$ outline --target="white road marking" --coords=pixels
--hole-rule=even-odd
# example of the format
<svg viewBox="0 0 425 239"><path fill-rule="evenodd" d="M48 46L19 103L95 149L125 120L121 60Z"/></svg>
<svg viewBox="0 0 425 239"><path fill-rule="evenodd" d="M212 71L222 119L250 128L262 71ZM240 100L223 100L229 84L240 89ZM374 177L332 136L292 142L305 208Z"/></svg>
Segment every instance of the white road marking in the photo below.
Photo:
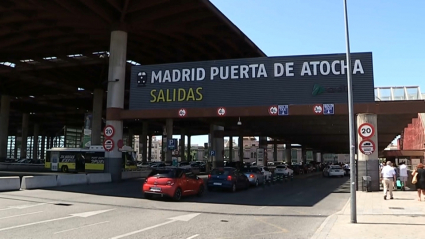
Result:
<svg viewBox="0 0 425 239"><path fill-rule="evenodd" d="M91 226L93 226L101 224L107 223L110 221L103 221L105 222L101 222L87 225L75 228L73 228L61 231L56 232L53 234L57 234L70 231L83 228Z"/></svg>
<svg viewBox="0 0 425 239"><path fill-rule="evenodd" d="M195 238L199 236L199 234L195 234L197 235L194 235L190 237L186 238L188 239L192 239Z"/></svg>
<svg viewBox="0 0 425 239"><path fill-rule="evenodd" d="M268 206L265 206L258 208L258 210L261 210L267 207Z"/></svg>
<svg viewBox="0 0 425 239"><path fill-rule="evenodd" d="M3 219L12 218L22 216L30 215L40 213L43 211L37 211L39 212L34 212L30 213L22 214L10 216L0 218L0 220Z"/></svg>
<svg viewBox="0 0 425 239"><path fill-rule="evenodd" d="M108 210L103 210L88 212L81 213L75 214L71 214L70 216L52 219L41 221L30 223L20 225L9 227L4 228L0 228L0 232L18 228L40 224L56 221L68 219L78 217L87 218L87 217L95 215L109 211L114 209L110 209Z"/></svg>
<svg viewBox="0 0 425 239"><path fill-rule="evenodd" d="M33 207L40 206L48 204L57 203L55 202L45 202L45 203L29 204L24 205L10 206L9 207L0 209L0 211L15 209L24 209Z"/></svg>
<svg viewBox="0 0 425 239"><path fill-rule="evenodd" d="M120 235L110 238L112 239L117 239L125 237L139 233L145 231L156 228L162 226L178 221L182 221L187 222L197 216L201 214L199 213L191 213L193 214L188 214L175 217L171 218L167 218L171 221L169 221L152 226L135 231Z"/></svg>

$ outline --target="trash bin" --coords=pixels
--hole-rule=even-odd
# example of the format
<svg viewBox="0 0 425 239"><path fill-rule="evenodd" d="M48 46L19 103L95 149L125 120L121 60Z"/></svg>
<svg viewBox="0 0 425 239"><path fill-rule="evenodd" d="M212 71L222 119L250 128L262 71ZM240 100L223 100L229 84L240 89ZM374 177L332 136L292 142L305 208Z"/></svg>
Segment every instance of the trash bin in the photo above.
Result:
<svg viewBox="0 0 425 239"><path fill-rule="evenodd" d="M362 191L370 192L372 191L371 186L371 177L369 176L363 176L362 179Z"/></svg>

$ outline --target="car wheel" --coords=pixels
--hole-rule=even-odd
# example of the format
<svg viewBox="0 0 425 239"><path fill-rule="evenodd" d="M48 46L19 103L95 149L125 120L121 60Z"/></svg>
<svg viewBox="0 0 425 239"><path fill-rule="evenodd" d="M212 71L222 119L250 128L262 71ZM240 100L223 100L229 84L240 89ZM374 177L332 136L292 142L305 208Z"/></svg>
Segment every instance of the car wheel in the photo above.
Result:
<svg viewBox="0 0 425 239"><path fill-rule="evenodd" d="M200 185L197 195L199 197L203 196L204 192L204 185Z"/></svg>
<svg viewBox="0 0 425 239"><path fill-rule="evenodd" d="M68 171L68 166L62 166L61 171L65 173L68 173L69 169Z"/></svg>
<svg viewBox="0 0 425 239"><path fill-rule="evenodd" d="M180 188L177 188L174 194L173 199L176 201L180 201L182 196L182 192Z"/></svg>
<svg viewBox="0 0 425 239"><path fill-rule="evenodd" d="M259 183L258 178L255 183L255 187L258 187L259 185Z"/></svg>
<svg viewBox="0 0 425 239"><path fill-rule="evenodd" d="M237 184L233 184L232 186L232 190L231 188L232 192L236 192L236 188L237 190L236 185Z"/></svg>
<svg viewBox="0 0 425 239"><path fill-rule="evenodd" d="M145 193L144 196L145 199L152 199L153 195L151 194Z"/></svg>

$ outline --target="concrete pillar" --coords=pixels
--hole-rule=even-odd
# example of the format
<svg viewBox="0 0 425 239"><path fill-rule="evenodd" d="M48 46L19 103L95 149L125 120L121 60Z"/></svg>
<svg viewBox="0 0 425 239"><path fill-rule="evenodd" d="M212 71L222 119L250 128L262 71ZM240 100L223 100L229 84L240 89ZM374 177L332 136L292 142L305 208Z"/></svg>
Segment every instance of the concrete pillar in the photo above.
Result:
<svg viewBox="0 0 425 239"><path fill-rule="evenodd" d="M49 143L49 145L50 143L49 148L53 148L54 142L54 137L52 136L50 137L48 138L50 138Z"/></svg>
<svg viewBox="0 0 425 239"><path fill-rule="evenodd" d="M15 136L15 140L14 145L15 143L14 152L14 158L17 159L18 157L17 158L18 149L17 144L19 135L17 133Z"/></svg>
<svg viewBox="0 0 425 239"><path fill-rule="evenodd" d="M148 155L148 159L147 159L150 163L152 160L152 142L153 136L151 132L149 135L149 146Z"/></svg>
<svg viewBox="0 0 425 239"><path fill-rule="evenodd" d="M191 155L191 135L187 135L187 142L188 140L187 145L187 149L186 147L187 153L188 161L193 161L193 159Z"/></svg>
<svg viewBox="0 0 425 239"><path fill-rule="evenodd" d="M22 132L21 134L22 138L21 145L21 149L20 158L23 159L27 157L27 143L28 131L29 115L28 113L24 113L22 119Z"/></svg>
<svg viewBox="0 0 425 239"><path fill-rule="evenodd" d="M133 129L128 129L127 142L127 146L129 146L133 148L133 149L135 148L133 144L135 142L133 142L134 140L134 136Z"/></svg>
<svg viewBox="0 0 425 239"><path fill-rule="evenodd" d="M263 137L259 137L259 148L265 149L264 150L264 158L262 161L258 161L257 159L257 165L260 166L264 166L262 165L266 166L267 164L268 159L267 144L267 137L261 136Z"/></svg>
<svg viewBox="0 0 425 239"><path fill-rule="evenodd" d="M371 154L367 155L363 153L360 149L360 144L364 140L358 133L357 140L358 144L357 146L358 150L357 153L358 157L357 168L358 169L357 174L357 180L358 184L357 186L358 190L362 190L362 182L363 176L370 176L372 181L372 191L380 191L380 185L379 178L380 180L379 169L379 162L377 144L378 146L378 137L377 118L377 114L357 114L357 127L360 127L363 123L368 123L372 125L374 129L374 134L369 137L368 136L368 140L373 142L375 150ZM352 170L353 166L350 167Z"/></svg>
<svg viewBox="0 0 425 239"><path fill-rule="evenodd" d="M107 104L107 110L124 109L125 78L126 69L127 37L127 32L118 30L115 30L111 32L109 64L108 81ZM110 173L114 182L121 180L121 174L123 165L122 158L122 154L116 145L111 152L106 152L105 157L105 172ZM106 124L114 127L115 133L112 138L115 144L121 139L123 138L123 122L119 119L107 119Z"/></svg>
<svg viewBox="0 0 425 239"><path fill-rule="evenodd" d="M39 135L39 126L38 124L34 124L34 129L33 146L33 156L32 158L36 160L36 159L40 158L38 157L39 139L38 141Z"/></svg>
<svg viewBox="0 0 425 239"><path fill-rule="evenodd" d="M8 132L9 124L10 104L10 96L4 95L1 96L0 121L0 162L5 160L7 157L7 150ZM16 153L15 156L16 158Z"/></svg>
<svg viewBox="0 0 425 239"><path fill-rule="evenodd" d="M275 142L273 144L273 160L276 161L277 161L278 149L278 145L276 141L278 140L274 139Z"/></svg>
<svg viewBox="0 0 425 239"><path fill-rule="evenodd" d="M241 134L238 138L238 146L239 154L238 152L239 157L239 161L242 162L243 162L244 154L243 136Z"/></svg>
<svg viewBox="0 0 425 239"><path fill-rule="evenodd" d="M229 139L229 148L228 146L229 154L229 162L232 162L233 160L233 136L230 136Z"/></svg>
<svg viewBox="0 0 425 239"><path fill-rule="evenodd" d="M305 147L306 146L302 146L301 151L303 165L305 165L307 161L307 151Z"/></svg>
<svg viewBox="0 0 425 239"><path fill-rule="evenodd" d="M43 159L45 158L45 144L46 146L45 142L46 138L44 134L42 135L41 148L40 158Z"/></svg>
<svg viewBox="0 0 425 239"><path fill-rule="evenodd" d="M215 156L209 156L211 157L212 165L213 168L219 167L223 167L224 163L224 139L223 135L224 127L216 125L211 125L210 128L210 145L209 147L211 152L211 150L215 151Z"/></svg>
<svg viewBox="0 0 425 239"><path fill-rule="evenodd" d="M181 131L180 147L180 151L181 161L186 161L185 152L185 132L183 128Z"/></svg>
<svg viewBox="0 0 425 239"><path fill-rule="evenodd" d="M102 125L102 119L103 99L103 89L94 89L93 96L93 110L92 114L91 131L91 145L102 145L101 139Z"/></svg>
<svg viewBox="0 0 425 239"><path fill-rule="evenodd" d="M162 140L161 157L161 161L165 162L166 161L167 147L167 133L166 133L167 131L166 126L163 126Z"/></svg>
<svg viewBox="0 0 425 239"><path fill-rule="evenodd" d="M148 122L144 121L142 124L142 133L141 137L142 147L142 160L143 162L147 162L148 144L147 146L148 142L147 138L148 136Z"/></svg>
<svg viewBox="0 0 425 239"><path fill-rule="evenodd" d="M292 152L292 147L290 143L286 143L288 144L285 144L285 154L286 164L288 165L292 165L292 157L291 150Z"/></svg>
<svg viewBox="0 0 425 239"><path fill-rule="evenodd" d="M166 122L166 131L167 139L166 146L167 144L166 158L166 162L172 162L172 153L173 151L168 149L168 143L173 137L173 119L167 119Z"/></svg>

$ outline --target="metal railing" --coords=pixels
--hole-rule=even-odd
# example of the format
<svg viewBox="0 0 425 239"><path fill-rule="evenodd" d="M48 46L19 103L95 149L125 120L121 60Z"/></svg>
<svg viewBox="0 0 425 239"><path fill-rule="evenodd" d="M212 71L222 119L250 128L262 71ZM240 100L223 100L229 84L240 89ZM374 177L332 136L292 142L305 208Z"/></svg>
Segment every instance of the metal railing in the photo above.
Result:
<svg viewBox="0 0 425 239"><path fill-rule="evenodd" d="M421 100L425 99L425 94L422 93L419 86L395 86L391 87L375 87L375 101L389 101L410 100Z"/></svg>

